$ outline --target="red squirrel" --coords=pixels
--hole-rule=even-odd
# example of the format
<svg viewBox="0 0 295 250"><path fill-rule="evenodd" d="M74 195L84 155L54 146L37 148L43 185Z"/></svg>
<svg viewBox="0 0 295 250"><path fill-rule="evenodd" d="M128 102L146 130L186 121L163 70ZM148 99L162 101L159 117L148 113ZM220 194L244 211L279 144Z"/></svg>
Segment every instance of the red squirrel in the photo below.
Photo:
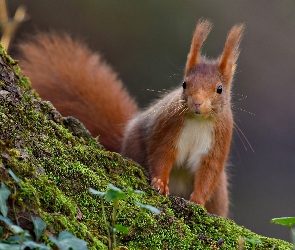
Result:
<svg viewBox="0 0 295 250"><path fill-rule="evenodd" d="M55 34L39 34L32 40L19 45L24 57L19 61L24 74L30 78L33 86L43 99L50 100L56 108L64 116L74 116L84 123L93 135L97 136L106 149L118 152L124 156L132 159L146 168L150 174L151 184L161 195L176 195L188 199L205 207L209 212L225 217L227 216L229 203L227 185L227 176L225 167L231 143L233 124L233 117L231 109L231 84L239 54L239 46L244 30L243 25L234 25L228 34L223 52L217 60L210 60L201 55L201 48L212 27L211 21L201 19L196 26L186 64L182 86L163 96L143 111L139 111L137 105L109 65L103 62L99 54L94 54L84 45L73 40L68 36L59 36Z"/></svg>

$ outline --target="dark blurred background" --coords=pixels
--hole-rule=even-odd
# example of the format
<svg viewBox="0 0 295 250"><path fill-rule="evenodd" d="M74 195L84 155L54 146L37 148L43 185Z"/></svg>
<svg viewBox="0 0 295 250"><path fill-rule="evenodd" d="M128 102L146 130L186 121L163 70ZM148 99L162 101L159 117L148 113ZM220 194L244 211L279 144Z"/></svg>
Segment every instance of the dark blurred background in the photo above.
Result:
<svg viewBox="0 0 295 250"><path fill-rule="evenodd" d="M290 240L289 228L269 223L272 217L295 216L295 200L294 196L295 184L295 104L295 1L254 0L240 1L231 0L217 1L209 0L205 1L157 0L142 1L134 0L98 0L94 1L86 0L58 0L53 1L37 0L8 0L8 5L11 17L20 4L25 4L30 18L27 22L23 23L17 33L14 44L38 30L44 31L55 30L68 33L86 42L93 51L99 51L118 73L127 86L132 95L136 96L141 107L145 106L158 95L146 89L160 90L177 86L182 83L183 71L194 28L198 19L202 17L212 19L214 27L204 46L203 51L209 58L216 58L222 51L227 32L236 23L246 23L246 32L241 45L242 49L234 82L234 103L235 121L239 129L235 130L231 156L231 217L237 224L242 225L257 233L267 236ZM13 56L17 57L14 45L10 51ZM239 130L246 136L246 140Z"/></svg>

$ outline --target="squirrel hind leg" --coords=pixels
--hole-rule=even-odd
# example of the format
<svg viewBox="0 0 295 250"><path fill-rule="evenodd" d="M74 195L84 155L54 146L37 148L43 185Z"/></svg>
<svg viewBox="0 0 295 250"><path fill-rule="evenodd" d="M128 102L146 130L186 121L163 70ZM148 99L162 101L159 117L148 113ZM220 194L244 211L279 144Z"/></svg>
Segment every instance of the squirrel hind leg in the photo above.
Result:
<svg viewBox="0 0 295 250"><path fill-rule="evenodd" d="M224 170L221 175L218 183L210 199L205 205L205 207L209 213L215 214L223 217L227 217L228 215L229 206L228 189L227 190L228 183L226 173Z"/></svg>

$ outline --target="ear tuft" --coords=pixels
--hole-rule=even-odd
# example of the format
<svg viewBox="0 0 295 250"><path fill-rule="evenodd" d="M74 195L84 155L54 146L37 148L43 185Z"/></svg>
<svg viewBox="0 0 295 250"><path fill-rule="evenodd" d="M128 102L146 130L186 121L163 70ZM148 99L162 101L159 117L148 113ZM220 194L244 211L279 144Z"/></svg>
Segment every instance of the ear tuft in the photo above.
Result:
<svg viewBox="0 0 295 250"><path fill-rule="evenodd" d="M212 28L212 23L209 21L204 19L200 19L197 24L196 28L194 32L190 50L187 61L185 70L185 74L188 74L189 71L199 63L201 55L201 49L202 45L207 37Z"/></svg>
<svg viewBox="0 0 295 250"><path fill-rule="evenodd" d="M229 84L230 84L235 71L236 66L236 62L238 58L240 52L239 47L243 34L244 30L244 26L243 24L239 24L232 27L228 34L225 44L225 46L219 62L219 66L221 71L221 74L225 77L227 86Z"/></svg>

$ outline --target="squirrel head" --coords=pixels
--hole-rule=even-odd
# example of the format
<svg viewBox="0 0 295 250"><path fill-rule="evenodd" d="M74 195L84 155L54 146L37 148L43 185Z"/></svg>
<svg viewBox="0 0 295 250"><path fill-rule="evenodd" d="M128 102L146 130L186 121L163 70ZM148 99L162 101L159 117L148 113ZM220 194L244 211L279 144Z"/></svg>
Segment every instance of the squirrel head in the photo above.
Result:
<svg viewBox="0 0 295 250"><path fill-rule="evenodd" d="M230 100L231 84L240 50L239 51L239 46L244 30L244 25L236 25L229 31L222 54L217 60L209 60L201 55L201 48L212 27L212 23L207 20L200 20L197 24L193 37L191 46L186 65L183 86L183 96L187 103L189 113L193 113L205 117L213 117L217 116L222 112L230 108Z"/></svg>

